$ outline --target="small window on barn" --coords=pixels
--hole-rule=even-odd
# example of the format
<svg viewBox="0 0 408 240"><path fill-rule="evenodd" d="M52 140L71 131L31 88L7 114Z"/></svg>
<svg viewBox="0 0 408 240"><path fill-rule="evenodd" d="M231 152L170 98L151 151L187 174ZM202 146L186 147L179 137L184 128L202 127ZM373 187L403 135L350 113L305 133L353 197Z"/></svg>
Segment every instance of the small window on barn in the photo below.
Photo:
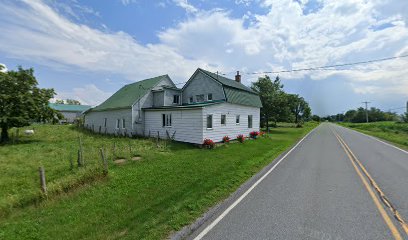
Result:
<svg viewBox="0 0 408 240"><path fill-rule="evenodd" d="M191 95L189 98L189 103L193 103L193 97Z"/></svg>
<svg viewBox="0 0 408 240"><path fill-rule="evenodd" d="M253 116L252 115L248 115L248 128L252 128L252 118Z"/></svg>
<svg viewBox="0 0 408 240"><path fill-rule="evenodd" d="M116 126L117 129L121 128L120 127L120 119L117 119Z"/></svg>
<svg viewBox="0 0 408 240"><path fill-rule="evenodd" d="M207 96L207 100L210 101L214 100L213 99L212 93L209 93Z"/></svg>
<svg viewBox="0 0 408 240"><path fill-rule="evenodd" d="M221 116L221 125L226 125L226 116L227 115L223 114Z"/></svg>
<svg viewBox="0 0 408 240"><path fill-rule="evenodd" d="M212 129L213 127L213 115L209 114L208 116L207 114L207 129Z"/></svg>
<svg viewBox="0 0 408 240"><path fill-rule="evenodd" d="M199 94L201 95L196 95L196 102L204 102L204 94Z"/></svg>
<svg viewBox="0 0 408 240"><path fill-rule="evenodd" d="M107 125L107 118L104 118L104 126L106 129Z"/></svg>
<svg viewBox="0 0 408 240"><path fill-rule="evenodd" d="M173 95L173 104L178 104L179 102L179 97L181 96L177 95Z"/></svg>
<svg viewBox="0 0 408 240"><path fill-rule="evenodd" d="M165 127L171 127L172 125L172 119L171 114L162 114L162 126Z"/></svg>
<svg viewBox="0 0 408 240"><path fill-rule="evenodd" d="M124 130L126 126L125 123L125 119L122 119L122 127Z"/></svg>
<svg viewBox="0 0 408 240"><path fill-rule="evenodd" d="M240 124L240 115L236 115L236 124Z"/></svg>

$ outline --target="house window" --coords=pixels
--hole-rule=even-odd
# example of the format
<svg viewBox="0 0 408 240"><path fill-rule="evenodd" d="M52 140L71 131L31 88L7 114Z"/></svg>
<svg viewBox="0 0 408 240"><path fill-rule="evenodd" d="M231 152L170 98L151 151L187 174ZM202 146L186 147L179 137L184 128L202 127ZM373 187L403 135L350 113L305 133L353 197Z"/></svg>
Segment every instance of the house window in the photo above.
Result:
<svg viewBox="0 0 408 240"><path fill-rule="evenodd" d="M236 124L240 124L240 115L236 115Z"/></svg>
<svg viewBox="0 0 408 240"><path fill-rule="evenodd" d="M196 101L199 102L204 102L204 94L199 94L201 95L196 95Z"/></svg>
<svg viewBox="0 0 408 240"><path fill-rule="evenodd" d="M165 127L171 127L172 125L172 119L171 114L162 114L162 126Z"/></svg>
<svg viewBox="0 0 408 240"><path fill-rule="evenodd" d="M107 118L104 118L104 126L106 129L107 125Z"/></svg>
<svg viewBox="0 0 408 240"><path fill-rule="evenodd" d="M138 113L138 120L141 121L141 110L139 108L137 115Z"/></svg>
<svg viewBox="0 0 408 240"><path fill-rule="evenodd" d="M125 119L122 119L122 127L124 130L125 126Z"/></svg>
<svg viewBox="0 0 408 240"><path fill-rule="evenodd" d="M116 126L117 129L119 129L120 125L120 119L117 119Z"/></svg>
<svg viewBox="0 0 408 240"><path fill-rule="evenodd" d="M207 96L207 100L210 101L214 100L213 99L212 93L209 93Z"/></svg>
<svg viewBox="0 0 408 240"><path fill-rule="evenodd" d="M252 115L248 115L248 128L252 128Z"/></svg>
<svg viewBox="0 0 408 240"><path fill-rule="evenodd" d="M179 95L173 95L173 104L178 104L179 102Z"/></svg>
<svg viewBox="0 0 408 240"><path fill-rule="evenodd" d="M223 114L221 116L221 125L226 125L226 116L227 115Z"/></svg>
<svg viewBox="0 0 408 240"><path fill-rule="evenodd" d="M189 103L193 103L193 98L192 95L189 99Z"/></svg>
<svg viewBox="0 0 408 240"><path fill-rule="evenodd" d="M207 129L212 129L213 127L213 115L207 115Z"/></svg>

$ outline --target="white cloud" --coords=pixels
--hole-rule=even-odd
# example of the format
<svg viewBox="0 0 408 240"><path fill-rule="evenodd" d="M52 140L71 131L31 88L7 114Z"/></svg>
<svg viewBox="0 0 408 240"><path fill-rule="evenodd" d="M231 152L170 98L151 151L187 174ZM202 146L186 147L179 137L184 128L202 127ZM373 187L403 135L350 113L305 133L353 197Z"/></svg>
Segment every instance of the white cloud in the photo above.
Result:
<svg viewBox="0 0 408 240"><path fill-rule="evenodd" d="M188 3L188 0L173 0L176 4L178 6L186 10L186 12L191 13L197 13L199 10L191 4Z"/></svg>
<svg viewBox="0 0 408 240"><path fill-rule="evenodd" d="M0 66L2 66L2 67L0 71L0 72L4 72L4 73L8 71L7 66L5 64L1 63L0 62Z"/></svg>
<svg viewBox="0 0 408 240"><path fill-rule="evenodd" d="M231 13L221 10L201 11L186 0L172 0L193 16L159 33L160 43L143 45L126 33L97 30L82 24L73 23L39 0L24 1L27 7L19 8L12 4L4 4L0 10L0 28L2 32L0 39L0 52L18 59L34 61L41 64L69 68L73 67L88 71L103 72L120 74L134 81L146 77L167 73L178 81L185 81L198 66L233 74L237 69L246 72L273 71L296 68L303 68L366 60L408 54L408 44L407 12L408 2L396 0L379 1L347 0L341 1L319 0L319 8L312 11L307 11L308 1L276 0L253 1L251 5L257 3L266 9L266 14L249 13L240 18L231 17ZM338 78L351 85L356 93L378 93L387 94L393 92L407 96L408 92L407 66L408 58L375 64L356 66L350 70L301 72L280 75L285 79L299 79L308 75L314 80L327 80ZM256 75L250 76L243 74L244 84L254 79ZM133 0L122 0L122 4L128 4ZM244 4L251 1L235 1ZM381 28L386 23L387 28Z"/></svg>
<svg viewBox="0 0 408 240"><path fill-rule="evenodd" d="M94 106L101 103L113 94L110 92L106 92L100 89L96 86L93 84L88 84L83 87L78 88L74 88L71 92L58 92L56 96L55 95L55 99L74 99L79 101L84 105L89 105Z"/></svg>

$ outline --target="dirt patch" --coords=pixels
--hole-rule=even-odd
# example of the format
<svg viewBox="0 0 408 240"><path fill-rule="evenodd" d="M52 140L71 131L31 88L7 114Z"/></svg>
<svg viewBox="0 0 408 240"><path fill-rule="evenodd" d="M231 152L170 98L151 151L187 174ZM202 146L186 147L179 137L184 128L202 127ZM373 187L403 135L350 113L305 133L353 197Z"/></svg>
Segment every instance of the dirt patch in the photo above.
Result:
<svg viewBox="0 0 408 240"><path fill-rule="evenodd" d="M122 164L126 163L126 159L117 159L113 161L115 162L114 163L119 165Z"/></svg>
<svg viewBox="0 0 408 240"><path fill-rule="evenodd" d="M135 156L130 159L133 161L139 161L143 158L139 156Z"/></svg>

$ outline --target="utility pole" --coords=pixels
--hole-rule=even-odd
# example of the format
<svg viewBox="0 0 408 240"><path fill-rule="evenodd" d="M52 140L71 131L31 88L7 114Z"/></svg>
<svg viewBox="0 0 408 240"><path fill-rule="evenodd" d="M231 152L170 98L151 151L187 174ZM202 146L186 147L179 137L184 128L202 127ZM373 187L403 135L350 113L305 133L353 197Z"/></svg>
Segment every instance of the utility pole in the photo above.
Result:
<svg viewBox="0 0 408 240"><path fill-rule="evenodd" d="M366 102L361 102L365 104L366 116L366 122L368 123L369 122L368 117L368 104L371 102L365 101Z"/></svg>

